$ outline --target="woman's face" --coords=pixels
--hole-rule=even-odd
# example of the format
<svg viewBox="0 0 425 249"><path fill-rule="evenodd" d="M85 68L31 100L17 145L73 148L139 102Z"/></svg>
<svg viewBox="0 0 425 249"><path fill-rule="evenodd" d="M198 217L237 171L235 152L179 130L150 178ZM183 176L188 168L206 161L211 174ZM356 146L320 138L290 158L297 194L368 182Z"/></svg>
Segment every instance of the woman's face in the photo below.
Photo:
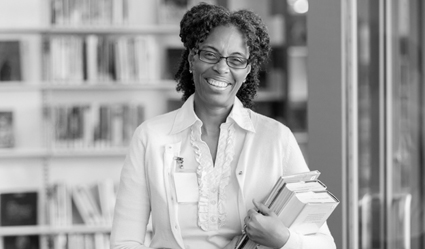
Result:
<svg viewBox="0 0 425 249"><path fill-rule="evenodd" d="M198 53L195 54L196 51L191 51L188 59L193 73L193 78L195 86L195 102L197 106L202 105L206 107L221 107L230 108L234 101L236 94L245 80L251 69L250 65L242 69L237 69L227 66L226 59L221 58L219 62L212 64L200 60ZM249 50L246 44L243 34L234 26L220 26L213 29L205 41L199 45L199 50L216 53L216 55L224 57L233 56L245 59L249 58Z"/></svg>

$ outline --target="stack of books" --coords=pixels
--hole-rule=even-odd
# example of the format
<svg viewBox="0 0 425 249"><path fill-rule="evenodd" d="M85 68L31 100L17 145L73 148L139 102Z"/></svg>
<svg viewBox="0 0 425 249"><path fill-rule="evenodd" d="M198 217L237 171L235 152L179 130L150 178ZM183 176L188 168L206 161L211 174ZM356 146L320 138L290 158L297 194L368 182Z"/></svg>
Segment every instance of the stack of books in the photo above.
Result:
<svg viewBox="0 0 425 249"><path fill-rule="evenodd" d="M292 231L301 234L313 234L318 231L338 205L339 201L332 193L328 191L326 186L318 179L320 172L316 170L297 174L280 177L277 181L270 194L264 203L270 209L275 212L284 224ZM239 242L236 249L252 249L256 248L256 243L250 241L248 237L244 235Z"/></svg>

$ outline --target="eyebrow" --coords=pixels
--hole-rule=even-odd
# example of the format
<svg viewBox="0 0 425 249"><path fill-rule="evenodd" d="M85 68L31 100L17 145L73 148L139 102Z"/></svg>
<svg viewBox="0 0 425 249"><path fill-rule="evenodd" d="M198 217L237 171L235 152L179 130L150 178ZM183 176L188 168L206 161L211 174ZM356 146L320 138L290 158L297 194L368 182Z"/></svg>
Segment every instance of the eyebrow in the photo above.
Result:
<svg viewBox="0 0 425 249"><path fill-rule="evenodd" d="M204 47L199 48L202 50L208 49L215 50L213 51L221 55L221 53L219 53L219 52L215 47L211 46L208 46L208 45ZM233 56L237 55L242 57L246 57L248 56L240 52L235 52L230 55L228 56Z"/></svg>

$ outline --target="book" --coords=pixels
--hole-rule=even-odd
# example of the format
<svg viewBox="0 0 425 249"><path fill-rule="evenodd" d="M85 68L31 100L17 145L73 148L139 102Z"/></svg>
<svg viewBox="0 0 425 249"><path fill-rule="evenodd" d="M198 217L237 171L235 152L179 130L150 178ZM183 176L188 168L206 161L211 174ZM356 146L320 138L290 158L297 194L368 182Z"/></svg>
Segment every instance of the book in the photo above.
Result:
<svg viewBox="0 0 425 249"><path fill-rule="evenodd" d="M55 226L68 226L73 224L73 218L72 203L70 191L69 187L64 183L58 183L60 182L52 184L48 189L47 194L46 206L47 214L47 218L48 224Z"/></svg>
<svg viewBox="0 0 425 249"><path fill-rule="evenodd" d="M114 212L116 198L115 185L114 181L111 179L104 179L104 180L97 182L94 186L95 192L95 196L99 197L98 198L101 214L106 222L108 224L112 224Z"/></svg>
<svg viewBox="0 0 425 249"><path fill-rule="evenodd" d="M83 185L79 185L74 187L72 193L72 197L79 214L80 214L85 224L90 225L100 225L105 223L103 218L98 204L93 195L90 191L88 186Z"/></svg>
<svg viewBox="0 0 425 249"><path fill-rule="evenodd" d="M279 216L285 225L294 231L301 234L315 234L325 222L339 203L337 199L327 190L323 190L321 191L311 191L294 193L294 195L282 210Z"/></svg>
<svg viewBox="0 0 425 249"><path fill-rule="evenodd" d="M340 202L332 193L328 191L326 185L319 181L320 172L316 170L302 173L279 177L266 200L264 201L264 205L268 207L275 212L284 224L291 230L304 235L316 233L325 222L335 209ZM250 241L246 235L243 235L236 247L238 249L252 249L256 248L256 243Z"/></svg>
<svg viewBox="0 0 425 249"><path fill-rule="evenodd" d="M27 191L5 192L0 194L0 226L13 226L34 225L38 225L38 193L35 189L34 191Z"/></svg>
<svg viewBox="0 0 425 249"><path fill-rule="evenodd" d="M40 247L39 235L19 235L17 236L7 236L3 237L3 249L39 249Z"/></svg>
<svg viewBox="0 0 425 249"><path fill-rule="evenodd" d="M5 110L0 110L0 148L10 148L14 147L14 141L15 143L14 134L14 128L13 111Z"/></svg>
<svg viewBox="0 0 425 249"><path fill-rule="evenodd" d="M21 81L22 79L21 64L21 60L20 41L14 40L12 41L0 41L0 83L3 81Z"/></svg>

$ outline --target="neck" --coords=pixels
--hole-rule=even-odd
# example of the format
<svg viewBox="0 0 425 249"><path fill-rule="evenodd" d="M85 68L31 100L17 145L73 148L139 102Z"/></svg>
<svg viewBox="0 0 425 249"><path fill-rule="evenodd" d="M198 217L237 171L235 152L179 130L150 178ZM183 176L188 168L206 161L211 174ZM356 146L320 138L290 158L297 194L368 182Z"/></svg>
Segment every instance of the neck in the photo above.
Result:
<svg viewBox="0 0 425 249"><path fill-rule="evenodd" d="M219 133L220 127L221 124L224 123L232 108L232 106L228 107L207 107L198 105L197 106L195 102L195 112L203 124L202 129L203 134L214 134Z"/></svg>

